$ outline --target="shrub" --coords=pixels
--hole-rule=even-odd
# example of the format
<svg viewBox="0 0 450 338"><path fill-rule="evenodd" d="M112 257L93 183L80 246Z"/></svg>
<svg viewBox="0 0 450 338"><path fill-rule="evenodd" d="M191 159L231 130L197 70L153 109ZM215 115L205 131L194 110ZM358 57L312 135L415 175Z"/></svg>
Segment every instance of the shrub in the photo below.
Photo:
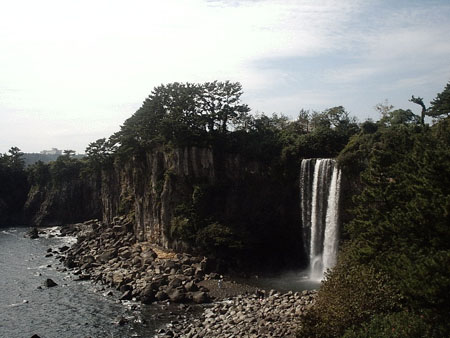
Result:
<svg viewBox="0 0 450 338"><path fill-rule="evenodd" d="M346 249L341 255L338 263L334 270L327 275L327 279L323 282L319 292L316 304L302 319L301 330L298 337L341 337L346 329L353 326L357 327L377 314L396 310L401 302L401 297L398 292L389 281L386 275L376 272L371 266L351 263Z"/></svg>
<svg viewBox="0 0 450 338"><path fill-rule="evenodd" d="M432 325L426 322L423 315L417 315L407 311L402 311L388 314L375 315L368 323L364 323L360 328L351 328L347 330L343 336L343 338L364 338L368 337L391 338L410 338L433 337L438 337L433 331Z"/></svg>

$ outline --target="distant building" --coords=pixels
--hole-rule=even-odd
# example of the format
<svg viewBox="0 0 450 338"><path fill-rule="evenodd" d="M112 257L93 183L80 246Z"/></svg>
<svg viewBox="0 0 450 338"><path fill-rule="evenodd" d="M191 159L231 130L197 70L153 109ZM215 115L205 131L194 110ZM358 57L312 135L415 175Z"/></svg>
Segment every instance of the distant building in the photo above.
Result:
<svg viewBox="0 0 450 338"><path fill-rule="evenodd" d="M62 150L58 150L57 148L53 148L50 150L44 150L40 152L40 154L47 155L62 155Z"/></svg>

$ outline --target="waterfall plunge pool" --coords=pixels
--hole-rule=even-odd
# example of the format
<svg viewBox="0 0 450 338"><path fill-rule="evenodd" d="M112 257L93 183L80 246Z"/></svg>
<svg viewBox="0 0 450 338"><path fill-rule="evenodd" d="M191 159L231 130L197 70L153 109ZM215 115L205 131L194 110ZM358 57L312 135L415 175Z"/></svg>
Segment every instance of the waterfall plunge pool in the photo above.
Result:
<svg viewBox="0 0 450 338"><path fill-rule="evenodd" d="M311 279L310 274L308 270L303 270L301 271L290 271L278 274L261 276L253 276L249 278L234 278L237 282L250 285L261 289L268 290L273 289L280 292L289 292L287 291L300 292L306 290L310 290L319 289L321 281L318 279Z"/></svg>

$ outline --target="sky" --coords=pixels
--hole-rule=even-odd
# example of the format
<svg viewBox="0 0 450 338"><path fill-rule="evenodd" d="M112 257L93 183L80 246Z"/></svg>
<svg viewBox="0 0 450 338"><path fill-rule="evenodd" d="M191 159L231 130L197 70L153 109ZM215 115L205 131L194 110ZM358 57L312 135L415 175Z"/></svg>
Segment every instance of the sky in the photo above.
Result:
<svg viewBox="0 0 450 338"><path fill-rule="evenodd" d="M397 108L410 109L419 114L420 107L408 101L412 95L423 97L426 105L450 82L450 2L429 0L161 0L0 0L0 154L17 145L23 152L37 152L54 147L83 153L89 143L118 131L122 123L136 111L155 86L174 82L239 81L243 87L242 101L250 106L252 113L282 113L294 119L302 108L319 111L341 105L360 121L379 118L373 106L386 100Z"/></svg>

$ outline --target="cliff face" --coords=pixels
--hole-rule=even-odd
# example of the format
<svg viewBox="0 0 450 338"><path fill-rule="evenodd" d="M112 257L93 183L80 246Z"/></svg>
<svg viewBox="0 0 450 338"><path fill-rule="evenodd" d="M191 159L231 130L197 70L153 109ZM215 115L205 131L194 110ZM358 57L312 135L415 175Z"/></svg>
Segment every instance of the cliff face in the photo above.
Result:
<svg viewBox="0 0 450 338"><path fill-rule="evenodd" d="M24 207L24 216L29 224L37 226L49 226L80 222L89 219L101 218L100 189L100 182L98 174L93 176L68 180L64 182L56 184L49 183L43 186L32 186L28 194L27 200Z"/></svg>
<svg viewBox="0 0 450 338"><path fill-rule="evenodd" d="M135 234L139 240L149 240L165 247L175 247L183 244L170 237L169 230L177 207L191 200L196 186L200 185L204 186L213 187L220 182L228 182L230 189L238 183L248 173L255 174L259 173L259 166L255 163L243 163L239 156L215 154L211 148L203 148L192 147L167 151L160 149L146 154L141 159L136 158L122 167L116 167L111 171L104 171L102 190L103 219L110 223L113 217L130 211L134 212L135 224ZM230 212L233 207L230 199L219 207L214 200L210 200L210 209L220 208L219 213L226 214Z"/></svg>
<svg viewBox="0 0 450 338"><path fill-rule="evenodd" d="M210 245L212 251L227 241L241 250L238 255L252 257L260 260L264 266L272 259L276 261L290 260L296 262L301 261L301 240L298 183L293 179L283 181L270 167L236 154L225 154L209 148L191 147L172 149L165 146L132 158L124 163L117 162L111 167L83 179L79 178L65 182L57 186L32 187L25 207L31 223L38 225L50 225L79 222L94 218L101 218L104 222L112 224L115 216L126 215L133 221L135 237L141 241L148 240L164 247L180 250L194 249L201 239L204 247L209 245L211 239L219 239ZM175 232L173 221L176 217L186 221L190 236L184 237ZM196 236L202 231L202 236Z"/></svg>
<svg viewBox="0 0 450 338"><path fill-rule="evenodd" d="M6 167L2 168L0 164L0 226L10 226L24 223L24 220L22 216L22 212L29 188L25 173L20 170L16 170Z"/></svg>

